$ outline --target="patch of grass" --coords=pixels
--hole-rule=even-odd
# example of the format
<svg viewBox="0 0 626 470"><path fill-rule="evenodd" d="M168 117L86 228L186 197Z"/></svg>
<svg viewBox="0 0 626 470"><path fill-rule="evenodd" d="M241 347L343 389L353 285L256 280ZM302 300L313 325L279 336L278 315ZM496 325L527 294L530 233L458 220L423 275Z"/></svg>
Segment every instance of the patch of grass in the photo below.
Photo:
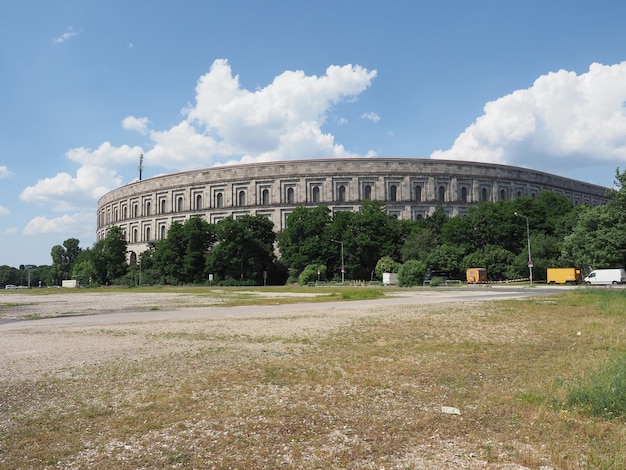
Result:
<svg viewBox="0 0 626 470"><path fill-rule="evenodd" d="M341 291L340 294L342 300L370 300L374 299L383 298L385 295L384 291L379 288L349 288Z"/></svg>
<svg viewBox="0 0 626 470"><path fill-rule="evenodd" d="M613 353L605 365L599 369L593 370L584 377L575 380L569 387L565 405L570 408L579 408L593 415L609 419L626 417L626 353Z"/></svg>

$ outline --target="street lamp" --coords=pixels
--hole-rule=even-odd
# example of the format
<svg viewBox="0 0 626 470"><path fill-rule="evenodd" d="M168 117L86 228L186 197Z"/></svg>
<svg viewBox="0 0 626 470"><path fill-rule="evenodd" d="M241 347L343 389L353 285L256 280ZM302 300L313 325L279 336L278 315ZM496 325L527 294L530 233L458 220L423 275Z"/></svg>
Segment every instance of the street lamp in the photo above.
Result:
<svg viewBox="0 0 626 470"><path fill-rule="evenodd" d="M345 280L345 274L344 255L344 246L342 241L331 239L332 242L339 243L341 247L341 270L342 284L344 284Z"/></svg>
<svg viewBox="0 0 626 470"><path fill-rule="evenodd" d="M530 285L532 288L533 278L532 270L533 268L533 263L531 255L531 244L530 239L529 222L529 218L526 216L515 212L514 215L520 217L522 217L526 219L527 236L528 254L528 261L529 273Z"/></svg>

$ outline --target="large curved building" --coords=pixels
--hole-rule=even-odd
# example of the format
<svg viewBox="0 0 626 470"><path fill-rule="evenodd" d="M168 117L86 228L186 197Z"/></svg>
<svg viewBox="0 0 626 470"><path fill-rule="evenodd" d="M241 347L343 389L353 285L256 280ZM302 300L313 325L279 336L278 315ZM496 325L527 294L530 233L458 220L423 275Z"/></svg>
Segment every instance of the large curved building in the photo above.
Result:
<svg viewBox="0 0 626 470"><path fill-rule="evenodd" d="M98 204L97 239L103 239L112 225L120 226L126 234L131 261L146 249L148 242L164 238L172 222L181 222L194 215L201 215L212 224L230 216L259 215L272 219L277 232L285 228L287 216L298 206L326 205L333 211L358 210L362 201L370 199L384 201L387 214L413 220L429 215L440 205L451 216L466 214L470 206L480 202L513 199L525 196L536 197L540 192L551 191L564 195L575 204L597 205L606 202L605 193L607 188L524 168L496 164L428 159L374 158L350 158L271 162L218 167L171 174L134 182L114 190L101 197Z"/></svg>

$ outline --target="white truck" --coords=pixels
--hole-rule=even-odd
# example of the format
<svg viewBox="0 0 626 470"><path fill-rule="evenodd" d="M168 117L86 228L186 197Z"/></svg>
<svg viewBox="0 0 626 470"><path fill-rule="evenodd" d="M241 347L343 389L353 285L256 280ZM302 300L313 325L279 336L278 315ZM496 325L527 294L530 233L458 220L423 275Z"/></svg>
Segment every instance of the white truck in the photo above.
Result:
<svg viewBox="0 0 626 470"><path fill-rule="evenodd" d="M583 279L583 282L588 285L601 285L618 284L622 284L626 282L626 273L625 269L598 269L593 271Z"/></svg>

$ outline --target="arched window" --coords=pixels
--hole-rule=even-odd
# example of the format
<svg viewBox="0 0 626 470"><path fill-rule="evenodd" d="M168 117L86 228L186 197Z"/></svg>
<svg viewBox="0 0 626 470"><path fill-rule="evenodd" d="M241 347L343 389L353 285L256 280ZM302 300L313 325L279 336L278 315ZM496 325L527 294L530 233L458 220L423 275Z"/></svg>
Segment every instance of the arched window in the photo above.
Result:
<svg viewBox="0 0 626 470"><path fill-rule="evenodd" d="M129 261L130 265L136 265L137 263L137 257L136 253L131 251L130 254Z"/></svg>
<svg viewBox="0 0 626 470"><path fill-rule="evenodd" d="M146 203L146 214L144 215L148 216L151 215L151 203L152 202L148 201Z"/></svg>
<svg viewBox="0 0 626 470"><path fill-rule="evenodd" d="M466 187L462 187L461 190L461 200L463 203L467 203L467 189Z"/></svg>
<svg viewBox="0 0 626 470"><path fill-rule="evenodd" d="M418 185L416 185L415 188L415 201L420 202L421 202L422 198L422 187Z"/></svg>
<svg viewBox="0 0 626 470"><path fill-rule="evenodd" d="M246 196L245 191L241 190L240 190L238 194L238 205L241 206L245 206L246 204Z"/></svg>
<svg viewBox="0 0 626 470"><path fill-rule="evenodd" d="M262 196L261 205L269 205L269 190L267 189L263 189L262 192Z"/></svg>
<svg viewBox="0 0 626 470"><path fill-rule="evenodd" d="M294 188L290 187L288 187L286 193L286 200L288 204L293 204L294 202Z"/></svg>
<svg viewBox="0 0 626 470"><path fill-rule="evenodd" d="M444 202L445 200L445 188L444 186L440 186L439 188L438 195L438 199L440 202Z"/></svg>
<svg viewBox="0 0 626 470"><path fill-rule="evenodd" d="M198 194L196 196L196 210L201 210L202 208L202 195Z"/></svg>
<svg viewBox="0 0 626 470"><path fill-rule="evenodd" d="M126 205L123 209L123 220L126 220L128 216L127 215L127 208Z"/></svg>
<svg viewBox="0 0 626 470"><path fill-rule="evenodd" d="M340 185L338 188L337 193L337 199L339 202L343 202L345 201L345 197L346 189L344 185Z"/></svg>
<svg viewBox="0 0 626 470"><path fill-rule="evenodd" d="M151 234L151 230L150 227L146 227L145 234L145 240L146 242L150 241Z"/></svg>
<svg viewBox="0 0 626 470"><path fill-rule="evenodd" d="M319 203L320 201L320 189L318 186L314 186L312 189L312 201L315 203Z"/></svg>
<svg viewBox="0 0 626 470"><path fill-rule="evenodd" d="M133 211L132 216L133 218L137 218L138 214L138 206L135 202L135 204L133 204Z"/></svg>
<svg viewBox="0 0 626 470"><path fill-rule="evenodd" d="M481 193L481 201L487 201L488 199L488 192L486 188L482 188Z"/></svg>
<svg viewBox="0 0 626 470"><path fill-rule="evenodd" d="M114 221L117 222L118 220L118 211L117 207L114 211Z"/></svg>
<svg viewBox="0 0 626 470"><path fill-rule="evenodd" d="M370 200L371 198L372 189L370 185L366 185L364 188L364 199L366 200Z"/></svg>
<svg viewBox="0 0 626 470"><path fill-rule="evenodd" d="M162 199L160 202L161 206L160 211L161 214L165 213L166 209L166 203L165 199Z"/></svg>
<svg viewBox="0 0 626 470"><path fill-rule="evenodd" d="M161 225L160 228L160 239L165 239L166 237L166 229L165 225Z"/></svg>
<svg viewBox="0 0 626 470"><path fill-rule="evenodd" d="M517 193L517 198L518 198L522 197L522 193L523 192L519 191Z"/></svg>
<svg viewBox="0 0 626 470"><path fill-rule="evenodd" d="M132 242L135 243L137 242L137 229L133 229L133 237Z"/></svg>
<svg viewBox="0 0 626 470"><path fill-rule="evenodd" d="M394 201L393 202L397 201L397 186L393 185L391 185L389 189L390 191L390 195L389 193L390 199L390 201Z"/></svg>
<svg viewBox="0 0 626 470"><path fill-rule="evenodd" d="M177 199L177 211L179 212L183 211L183 197L181 196L180 195Z"/></svg>
<svg viewBox="0 0 626 470"><path fill-rule="evenodd" d="M223 195L221 192L217 192L215 196L215 207L220 208L224 207L223 206Z"/></svg>

